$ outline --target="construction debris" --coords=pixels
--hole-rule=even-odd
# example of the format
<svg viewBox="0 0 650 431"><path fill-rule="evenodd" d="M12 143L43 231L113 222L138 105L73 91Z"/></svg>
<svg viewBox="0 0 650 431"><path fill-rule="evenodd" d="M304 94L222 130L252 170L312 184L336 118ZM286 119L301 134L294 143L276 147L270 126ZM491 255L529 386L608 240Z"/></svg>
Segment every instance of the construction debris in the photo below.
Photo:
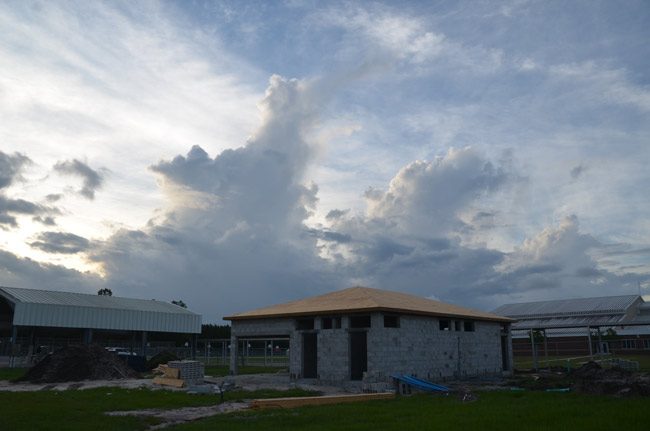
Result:
<svg viewBox="0 0 650 431"><path fill-rule="evenodd" d="M182 361L171 361L165 365L160 365L152 371L161 375L153 378L153 383L161 385L180 388L189 385L198 385L204 382L204 365L199 361L193 361L186 360Z"/></svg>
<svg viewBox="0 0 650 431"><path fill-rule="evenodd" d="M619 396L632 396L630 395L650 396L650 376L642 373L635 373L616 367L605 369L601 367L596 362L590 362L576 369L569 375L575 379L572 389L581 392L595 394L611 394Z"/></svg>
<svg viewBox="0 0 650 431"><path fill-rule="evenodd" d="M558 368L547 371L540 371L536 373L521 373L514 376L509 383L519 388L560 392L571 391L594 394L604 394L620 396L650 396L650 375L644 373L632 372L615 366L610 368L602 368L598 363L591 361L567 373L563 368Z"/></svg>
<svg viewBox="0 0 650 431"><path fill-rule="evenodd" d="M35 383L50 383L89 380L107 380L137 378L137 373L115 354L107 351L99 345L73 345L56 351L47 355L27 372L20 380Z"/></svg>
<svg viewBox="0 0 650 431"><path fill-rule="evenodd" d="M166 364L171 361L176 361L180 359L177 355L172 352L168 350L165 350L153 356L148 360L146 364L148 369L152 370L162 364Z"/></svg>

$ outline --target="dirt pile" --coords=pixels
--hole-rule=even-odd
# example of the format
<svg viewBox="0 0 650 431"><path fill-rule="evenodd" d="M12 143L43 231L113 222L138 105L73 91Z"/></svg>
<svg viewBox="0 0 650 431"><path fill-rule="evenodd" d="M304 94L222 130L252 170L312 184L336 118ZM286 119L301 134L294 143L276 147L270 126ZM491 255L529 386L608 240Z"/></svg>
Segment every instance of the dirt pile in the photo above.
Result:
<svg viewBox="0 0 650 431"><path fill-rule="evenodd" d="M64 348L48 355L30 369L21 380L36 383L49 383L88 380L107 380L137 377L137 373L115 354L107 351L103 347L96 345L78 345Z"/></svg>
<svg viewBox="0 0 650 431"><path fill-rule="evenodd" d="M621 396L630 396L635 395L646 396L650 396L650 375L639 373L634 373L615 367L605 369L593 361L588 363L572 371L569 375L573 381L572 389L581 392L595 394L611 394Z"/></svg>

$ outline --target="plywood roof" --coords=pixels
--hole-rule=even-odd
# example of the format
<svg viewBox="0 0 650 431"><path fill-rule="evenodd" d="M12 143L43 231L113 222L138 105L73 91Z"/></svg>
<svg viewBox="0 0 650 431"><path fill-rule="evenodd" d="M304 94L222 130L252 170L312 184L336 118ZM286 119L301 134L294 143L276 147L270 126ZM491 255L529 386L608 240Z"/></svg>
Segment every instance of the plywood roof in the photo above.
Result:
<svg viewBox="0 0 650 431"><path fill-rule="evenodd" d="M456 317L505 322L511 322L511 319L493 314L461 307L412 295L396 292L364 287L354 287L335 292L277 305L270 306L225 317L224 320L240 320L279 317L331 314L338 314L377 311L393 312L407 314Z"/></svg>

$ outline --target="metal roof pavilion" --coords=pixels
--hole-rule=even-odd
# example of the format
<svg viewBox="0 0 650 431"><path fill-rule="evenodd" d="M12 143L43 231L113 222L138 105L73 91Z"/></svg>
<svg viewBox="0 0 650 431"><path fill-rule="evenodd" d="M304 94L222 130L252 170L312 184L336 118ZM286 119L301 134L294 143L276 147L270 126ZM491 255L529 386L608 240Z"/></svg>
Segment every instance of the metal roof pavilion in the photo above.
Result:
<svg viewBox="0 0 650 431"><path fill-rule="evenodd" d="M44 290L4 287L0 287L0 298L4 298L13 310L12 325L17 326L52 327L161 332L186 333L201 333L201 316L182 307L161 301Z"/></svg>
<svg viewBox="0 0 650 431"><path fill-rule="evenodd" d="M641 324L641 320L637 318L637 308L644 302L640 295L624 295L619 296L570 299L508 304L499 307L492 312L494 313L518 319L511 329L569 328L628 325L633 324Z"/></svg>

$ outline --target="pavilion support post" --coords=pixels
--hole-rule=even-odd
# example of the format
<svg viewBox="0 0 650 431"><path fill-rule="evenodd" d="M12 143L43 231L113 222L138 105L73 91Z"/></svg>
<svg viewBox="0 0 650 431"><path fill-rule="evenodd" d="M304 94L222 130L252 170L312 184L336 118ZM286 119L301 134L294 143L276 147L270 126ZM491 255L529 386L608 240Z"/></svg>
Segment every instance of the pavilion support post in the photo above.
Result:
<svg viewBox="0 0 650 431"><path fill-rule="evenodd" d="M547 334L546 329L543 329L544 347L545 360L547 368L551 369L550 368L550 366L548 354L548 347Z"/></svg>
<svg viewBox="0 0 650 431"><path fill-rule="evenodd" d="M9 353L10 356L9 361L9 367L13 369L16 365L16 358L19 354L20 346L17 342L18 332L18 328L16 325L12 325L11 330L10 348Z"/></svg>
<svg viewBox="0 0 650 431"><path fill-rule="evenodd" d="M604 353L602 348L603 344L602 340L602 336L601 332L600 327L597 328L598 334L598 347L597 351L599 355L602 355Z"/></svg>
<svg viewBox="0 0 650 431"><path fill-rule="evenodd" d="M591 327L588 327L587 330L589 350L589 356L592 357L593 355L593 350L591 332Z"/></svg>
<svg viewBox="0 0 650 431"><path fill-rule="evenodd" d="M88 345L92 343L92 334L93 336L92 329L90 328L85 328L83 332L83 336L82 340L83 344Z"/></svg>
<svg viewBox="0 0 650 431"><path fill-rule="evenodd" d="M237 337L231 334L230 345L230 375L238 375L238 349L239 341Z"/></svg>
<svg viewBox="0 0 650 431"><path fill-rule="evenodd" d="M534 338L534 331L532 328L530 331L531 348L533 363L533 369L537 371L539 367L538 366L538 362L537 351Z"/></svg>
<svg viewBox="0 0 650 431"><path fill-rule="evenodd" d="M196 360L197 353L198 335L199 334L193 334L191 344L191 358L194 360Z"/></svg>
<svg viewBox="0 0 650 431"><path fill-rule="evenodd" d="M145 358L146 361L147 355L147 331L142 331L141 334L141 348L142 354Z"/></svg>

